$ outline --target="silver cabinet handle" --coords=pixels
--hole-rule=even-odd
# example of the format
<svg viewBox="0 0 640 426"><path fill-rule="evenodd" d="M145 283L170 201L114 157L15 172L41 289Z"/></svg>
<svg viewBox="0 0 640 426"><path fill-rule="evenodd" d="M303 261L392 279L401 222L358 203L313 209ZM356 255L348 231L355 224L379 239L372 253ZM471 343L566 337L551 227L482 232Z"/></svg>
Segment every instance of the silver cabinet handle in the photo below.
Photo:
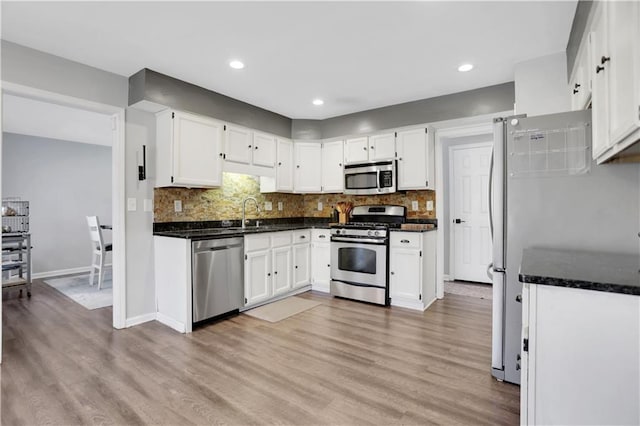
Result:
<svg viewBox="0 0 640 426"><path fill-rule="evenodd" d="M321 238L326 238L326 235L322 234L317 237Z"/></svg>
<svg viewBox="0 0 640 426"><path fill-rule="evenodd" d="M410 243L410 241L406 239L404 239L400 241L402 242L400 243Z"/></svg>
<svg viewBox="0 0 640 426"><path fill-rule="evenodd" d="M303 235L300 236L301 239L305 239L307 237Z"/></svg>

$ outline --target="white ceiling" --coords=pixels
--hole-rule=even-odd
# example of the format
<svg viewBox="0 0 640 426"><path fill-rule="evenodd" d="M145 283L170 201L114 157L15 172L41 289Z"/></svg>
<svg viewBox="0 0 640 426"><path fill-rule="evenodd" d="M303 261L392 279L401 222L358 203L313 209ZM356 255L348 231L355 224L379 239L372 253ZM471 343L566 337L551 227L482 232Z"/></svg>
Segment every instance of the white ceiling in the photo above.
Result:
<svg viewBox="0 0 640 426"><path fill-rule="evenodd" d="M2 99L3 104L2 113L2 130L6 132L75 142L111 146L113 137L112 124L110 115L102 114L94 112L11 95L3 94Z"/></svg>
<svg viewBox="0 0 640 426"><path fill-rule="evenodd" d="M2 38L14 42L128 77L145 67L227 95L292 118L323 118L512 81L516 63L565 50L576 5L573 1L436 2L114 2L2 2ZM246 68L239 71L229 68L228 61L236 58L245 62ZM466 62L475 63L475 69L467 73L458 73L457 66ZM324 98L325 104L319 108L310 103L316 97Z"/></svg>

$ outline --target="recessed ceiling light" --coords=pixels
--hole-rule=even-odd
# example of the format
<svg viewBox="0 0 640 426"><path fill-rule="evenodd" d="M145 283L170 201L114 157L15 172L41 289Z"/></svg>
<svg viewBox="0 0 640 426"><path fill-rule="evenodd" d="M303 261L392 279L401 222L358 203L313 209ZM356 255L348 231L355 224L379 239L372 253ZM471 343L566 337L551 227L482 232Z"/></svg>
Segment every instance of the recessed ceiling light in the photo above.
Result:
<svg viewBox="0 0 640 426"><path fill-rule="evenodd" d="M463 64L459 66L458 69L459 72L467 72L473 69L474 66L471 64Z"/></svg>
<svg viewBox="0 0 640 426"><path fill-rule="evenodd" d="M315 99L312 101L313 105L319 106L324 104L324 101L321 99Z"/></svg>
<svg viewBox="0 0 640 426"><path fill-rule="evenodd" d="M229 63L229 65L230 67L236 69L243 69L244 67L245 66L243 62L236 60L234 60Z"/></svg>

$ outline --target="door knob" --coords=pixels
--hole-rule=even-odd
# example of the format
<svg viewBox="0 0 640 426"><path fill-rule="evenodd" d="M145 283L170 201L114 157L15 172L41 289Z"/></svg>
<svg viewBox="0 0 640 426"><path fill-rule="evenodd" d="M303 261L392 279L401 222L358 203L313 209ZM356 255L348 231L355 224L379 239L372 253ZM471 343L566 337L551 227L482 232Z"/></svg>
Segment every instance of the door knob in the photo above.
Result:
<svg viewBox="0 0 640 426"><path fill-rule="evenodd" d="M458 218L454 220L454 223L458 224L467 222L466 221L462 220Z"/></svg>

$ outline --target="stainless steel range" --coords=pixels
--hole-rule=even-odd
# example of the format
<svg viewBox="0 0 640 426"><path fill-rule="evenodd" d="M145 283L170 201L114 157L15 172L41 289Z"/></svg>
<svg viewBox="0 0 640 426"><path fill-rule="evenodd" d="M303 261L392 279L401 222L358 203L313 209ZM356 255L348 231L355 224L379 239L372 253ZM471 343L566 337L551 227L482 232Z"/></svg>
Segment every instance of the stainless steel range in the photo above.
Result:
<svg viewBox="0 0 640 426"><path fill-rule="evenodd" d="M358 206L353 209L350 223L332 226L331 233L331 272L330 293L335 296L384 305L389 305L389 283L388 272L389 250L389 228L399 227L405 220L406 210L404 206L370 205L368 206Z"/></svg>

